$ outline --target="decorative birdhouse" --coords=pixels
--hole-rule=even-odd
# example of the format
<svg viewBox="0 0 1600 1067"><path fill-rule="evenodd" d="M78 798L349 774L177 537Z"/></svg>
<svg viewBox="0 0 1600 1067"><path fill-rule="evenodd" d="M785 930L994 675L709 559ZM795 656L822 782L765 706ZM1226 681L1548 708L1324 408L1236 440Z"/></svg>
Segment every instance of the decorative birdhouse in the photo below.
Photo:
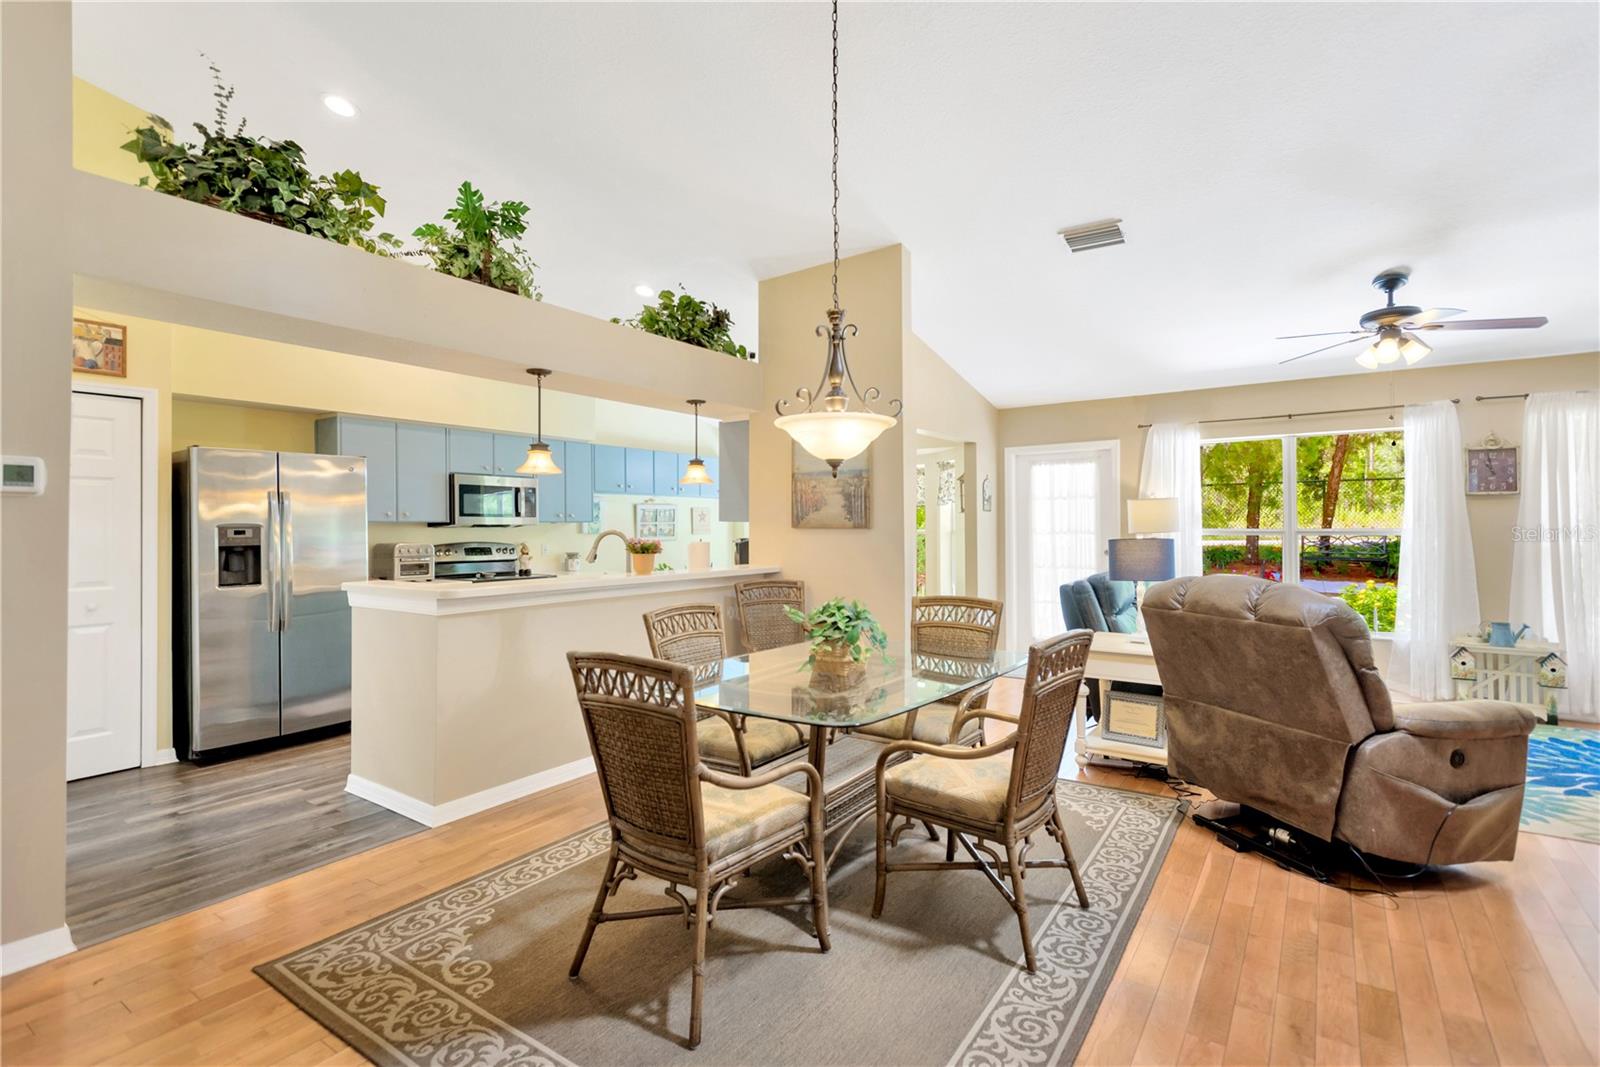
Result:
<svg viewBox="0 0 1600 1067"><path fill-rule="evenodd" d="M1459 680L1475 680L1477 669L1475 654L1464 647L1458 646L1452 653L1450 659L1451 678Z"/></svg>
<svg viewBox="0 0 1600 1067"><path fill-rule="evenodd" d="M1557 724L1561 713L1565 710L1566 692L1566 663L1558 653L1551 652L1537 660L1537 681L1547 724Z"/></svg>

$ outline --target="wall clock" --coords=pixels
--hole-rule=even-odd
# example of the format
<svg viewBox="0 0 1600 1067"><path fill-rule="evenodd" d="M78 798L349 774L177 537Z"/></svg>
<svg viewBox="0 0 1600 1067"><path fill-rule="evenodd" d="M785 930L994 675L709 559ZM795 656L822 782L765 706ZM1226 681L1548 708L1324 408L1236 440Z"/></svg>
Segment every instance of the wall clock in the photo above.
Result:
<svg viewBox="0 0 1600 1067"><path fill-rule="evenodd" d="M1518 448L1502 444L1492 433L1481 447L1467 449L1467 477L1466 491L1468 495L1494 495L1515 494L1519 492Z"/></svg>

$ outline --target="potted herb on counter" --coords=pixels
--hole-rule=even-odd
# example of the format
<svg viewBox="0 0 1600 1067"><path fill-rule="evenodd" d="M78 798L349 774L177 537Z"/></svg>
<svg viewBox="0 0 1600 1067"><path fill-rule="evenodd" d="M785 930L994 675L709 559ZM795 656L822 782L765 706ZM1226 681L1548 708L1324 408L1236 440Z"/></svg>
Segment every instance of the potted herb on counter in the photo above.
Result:
<svg viewBox="0 0 1600 1067"><path fill-rule="evenodd" d="M172 126L162 117L152 114L122 147L151 169L151 175L140 179L140 186L297 231L384 255L400 247L398 239L388 232L372 233L376 218L383 216L386 205L377 188L350 169L327 175L312 175L300 144L290 140L277 141L245 134L246 119L229 130L229 111L236 89L223 83L219 67L210 62L216 105L213 128L194 123L203 140L198 146L176 141Z"/></svg>
<svg viewBox="0 0 1600 1067"><path fill-rule="evenodd" d="M407 254L428 257L436 271L540 301L542 297L533 277L537 265L516 240L526 232L527 203L516 201L487 203L482 192L464 180L458 189L455 204L444 213L445 224L427 223L412 232L422 243L421 251Z"/></svg>
<svg viewBox="0 0 1600 1067"><path fill-rule="evenodd" d="M638 538L630 538L625 541L634 575L650 575L655 569L655 557L662 552L662 544L659 540Z"/></svg>
<svg viewBox="0 0 1600 1067"><path fill-rule="evenodd" d="M788 606L784 610L791 620L804 626L811 644L811 653L806 664L812 668L813 686L832 689L845 688L860 682L865 677L865 661L874 650L888 662L886 634L869 609L854 600L833 598L807 613Z"/></svg>
<svg viewBox="0 0 1600 1067"><path fill-rule="evenodd" d="M732 318L728 311L712 303L703 302L689 294L662 290L654 305L646 305L634 316L626 320L614 318L613 322L624 324L645 332L720 352L745 360L755 360L756 353L731 339Z"/></svg>

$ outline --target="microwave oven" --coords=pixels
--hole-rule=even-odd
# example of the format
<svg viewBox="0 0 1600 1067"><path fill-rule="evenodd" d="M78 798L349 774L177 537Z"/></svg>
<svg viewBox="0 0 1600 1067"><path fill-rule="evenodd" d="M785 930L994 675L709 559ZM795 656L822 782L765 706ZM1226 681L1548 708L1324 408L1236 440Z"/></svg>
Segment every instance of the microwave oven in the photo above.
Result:
<svg viewBox="0 0 1600 1067"><path fill-rule="evenodd" d="M450 504L450 524L458 526L509 526L533 524L537 522L537 479L530 477L451 473L449 480L451 497Z"/></svg>

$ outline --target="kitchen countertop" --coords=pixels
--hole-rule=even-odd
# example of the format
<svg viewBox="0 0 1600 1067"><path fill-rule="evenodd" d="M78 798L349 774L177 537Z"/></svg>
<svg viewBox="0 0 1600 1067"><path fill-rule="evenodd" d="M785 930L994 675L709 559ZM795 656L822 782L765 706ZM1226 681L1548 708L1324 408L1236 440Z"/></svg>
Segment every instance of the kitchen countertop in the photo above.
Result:
<svg viewBox="0 0 1600 1067"><path fill-rule="evenodd" d="M366 580L343 583L352 607L431 615L458 614L539 606L576 600L604 599L729 585L735 581L780 574L781 567L747 565L712 568L704 571L676 570L640 575L598 572L562 573L550 578L475 583L467 581L400 582L388 580Z"/></svg>

